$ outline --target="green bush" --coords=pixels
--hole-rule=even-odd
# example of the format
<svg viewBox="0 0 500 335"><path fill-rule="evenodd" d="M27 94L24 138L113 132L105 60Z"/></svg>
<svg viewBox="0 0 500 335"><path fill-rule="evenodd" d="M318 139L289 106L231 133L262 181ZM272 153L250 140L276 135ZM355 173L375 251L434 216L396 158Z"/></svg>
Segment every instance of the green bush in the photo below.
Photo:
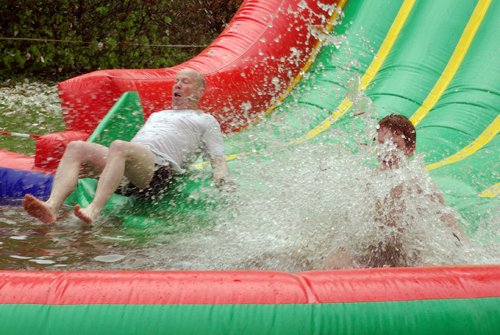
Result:
<svg viewBox="0 0 500 335"><path fill-rule="evenodd" d="M207 45L218 35L243 0L141 0L117 1L89 0L71 1L67 0L25 1L0 1L0 32L0 80L15 77L43 76L51 78L65 77L98 69L117 68L156 68L172 66L186 60L200 52L203 47L178 48L167 46L172 44L195 45Z"/></svg>

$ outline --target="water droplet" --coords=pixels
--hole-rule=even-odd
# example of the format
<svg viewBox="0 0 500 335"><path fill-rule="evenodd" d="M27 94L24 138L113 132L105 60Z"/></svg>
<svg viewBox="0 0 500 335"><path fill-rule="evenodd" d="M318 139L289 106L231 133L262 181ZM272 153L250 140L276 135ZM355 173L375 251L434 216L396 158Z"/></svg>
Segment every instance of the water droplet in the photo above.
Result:
<svg viewBox="0 0 500 335"><path fill-rule="evenodd" d="M32 262L42 265L48 265L55 264L56 262L51 260L45 259L30 259L30 262Z"/></svg>
<svg viewBox="0 0 500 335"><path fill-rule="evenodd" d="M24 256L14 255L10 255L11 258L19 259L24 260L30 259L33 257Z"/></svg>
<svg viewBox="0 0 500 335"><path fill-rule="evenodd" d="M25 235L19 235L17 236L11 236L10 239L17 240L25 240L29 237Z"/></svg>
<svg viewBox="0 0 500 335"><path fill-rule="evenodd" d="M94 260L99 262L110 263L119 261L125 258L125 256L123 255L115 254L111 254L109 255L102 255L94 257Z"/></svg>

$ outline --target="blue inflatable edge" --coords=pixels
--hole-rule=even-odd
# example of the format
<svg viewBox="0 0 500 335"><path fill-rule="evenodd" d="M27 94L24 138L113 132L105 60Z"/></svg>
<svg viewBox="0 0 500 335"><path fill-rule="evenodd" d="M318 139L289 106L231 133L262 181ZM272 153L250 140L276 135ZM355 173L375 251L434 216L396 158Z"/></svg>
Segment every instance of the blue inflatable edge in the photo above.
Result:
<svg viewBox="0 0 500 335"><path fill-rule="evenodd" d="M5 201L8 199L20 199L26 194L31 194L39 198L44 199L48 198L52 187L53 178L54 178L53 174L19 170L8 168L0 167L0 201Z"/></svg>

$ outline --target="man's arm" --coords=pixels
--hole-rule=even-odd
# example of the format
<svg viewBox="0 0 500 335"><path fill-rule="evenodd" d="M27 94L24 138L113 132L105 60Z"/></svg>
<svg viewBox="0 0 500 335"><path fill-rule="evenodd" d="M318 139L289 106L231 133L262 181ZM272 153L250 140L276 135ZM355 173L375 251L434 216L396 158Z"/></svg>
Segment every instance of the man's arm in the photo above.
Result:
<svg viewBox="0 0 500 335"><path fill-rule="evenodd" d="M225 158L223 156L219 156L217 157L211 158L210 161L213 171L213 175L214 183L218 186L220 186L224 184L228 179L228 170Z"/></svg>

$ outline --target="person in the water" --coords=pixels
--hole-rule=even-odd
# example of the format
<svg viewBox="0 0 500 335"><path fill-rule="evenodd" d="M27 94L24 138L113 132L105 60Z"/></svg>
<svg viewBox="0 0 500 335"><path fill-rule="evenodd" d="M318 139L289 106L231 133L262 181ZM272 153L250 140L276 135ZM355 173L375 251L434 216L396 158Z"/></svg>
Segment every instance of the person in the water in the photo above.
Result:
<svg viewBox="0 0 500 335"><path fill-rule="evenodd" d="M404 223L407 218L405 196L408 197L408 193L423 194L422 188L416 183L396 183L396 186L392 187L386 196L376 200L373 221L382 232L383 239L375 241L364 250L351 251L341 245L325 258L324 267L329 268L386 267L402 267L415 265L418 261L418 254L408 252L401 241L406 229ZM377 154L380 166L379 173L394 174L414 154L416 147L416 132L412 123L405 116L392 114L378 121L376 142L378 143ZM447 213L440 213L440 221L449 226L452 232L451 237L459 242L465 238L461 230L457 225L455 217ZM429 200L444 205L444 198L436 188L429 195Z"/></svg>

